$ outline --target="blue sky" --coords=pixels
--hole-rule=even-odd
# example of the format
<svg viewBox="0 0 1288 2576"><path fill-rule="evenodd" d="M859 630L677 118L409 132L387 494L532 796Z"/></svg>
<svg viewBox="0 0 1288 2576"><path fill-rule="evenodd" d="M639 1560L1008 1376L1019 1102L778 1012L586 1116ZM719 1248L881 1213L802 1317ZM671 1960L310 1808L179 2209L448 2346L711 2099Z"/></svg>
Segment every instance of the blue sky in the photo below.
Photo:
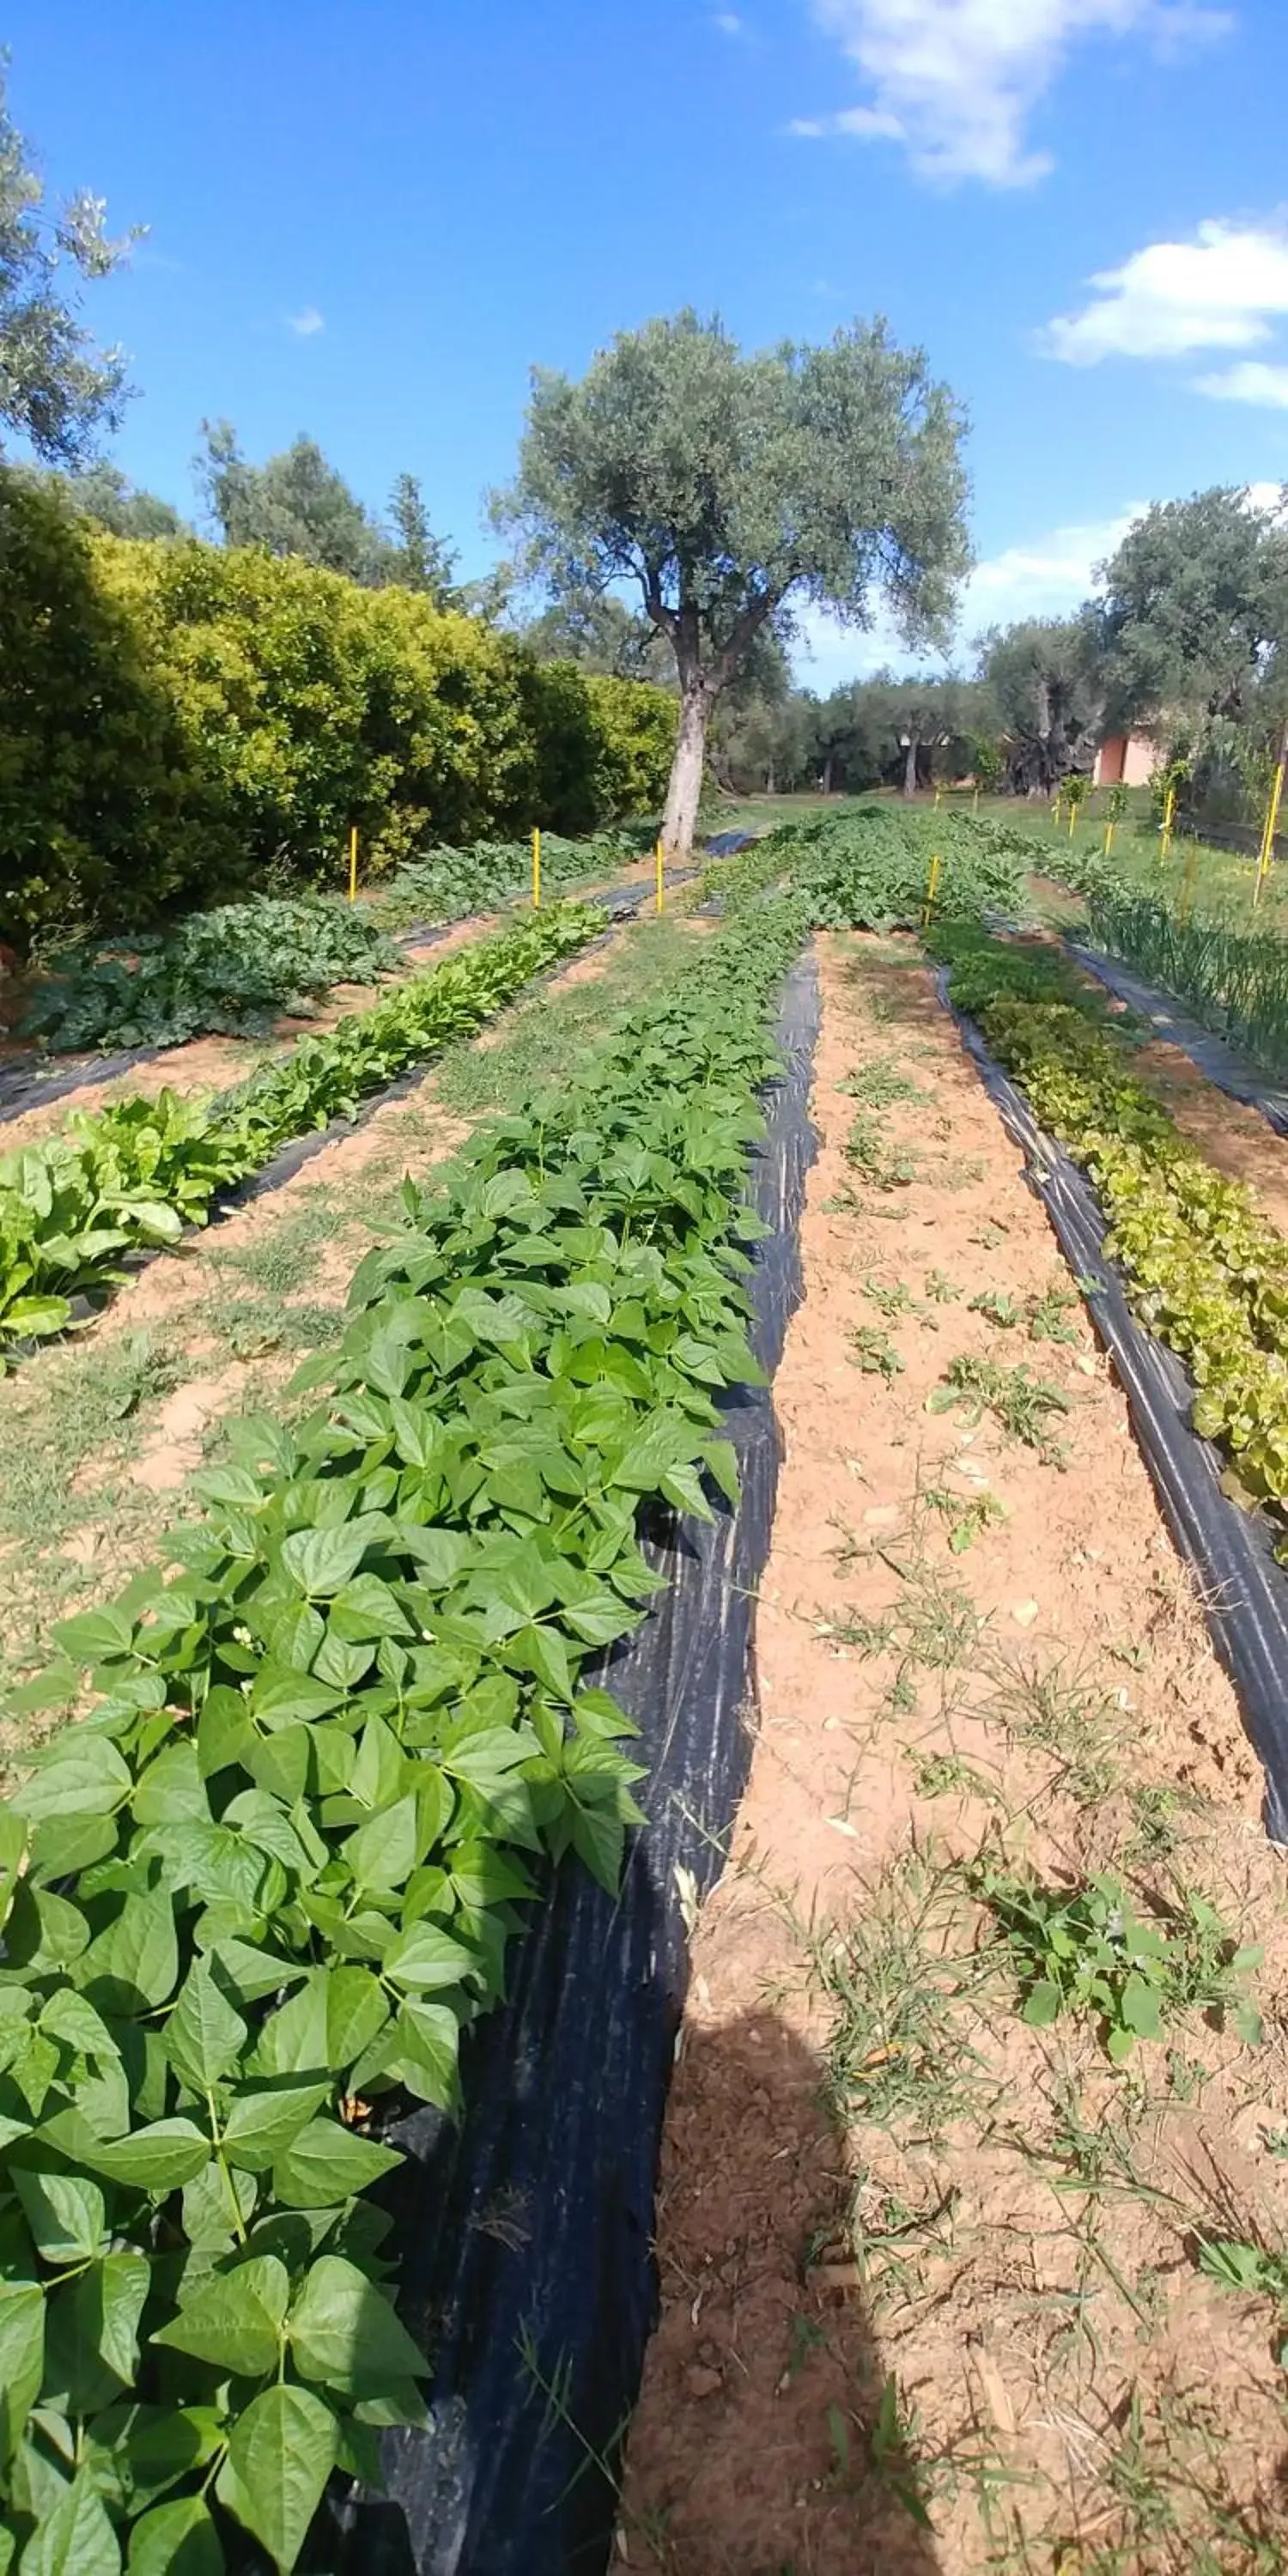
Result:
<svg viewBox="0 0 1288 2576"><path fill-rule="evenodd" d="M824 337L843 320L880 310L968 403L977 571L963 608L962 640L992 619L1070 608L1131 509L1211 483L1288 479L1288 234L1280 105L1288 94L1288 7L1275 0L827 0L649 1L615 0L260 0L260 5L10 0L11 102L54 191L87 184L107 197L111 224L150 226L132 267L86 299L97 330L128 348L138 393L113 452L129 475L193 509L190 463L202 415L227 415L256 459L307 429L373 506L408 468L472 574L493 557L480 495L512 470L532 362L578 371L612 331L687 302L718 311L745 343ZM823 688L892 648L818 628L802 677Z"/></svg>

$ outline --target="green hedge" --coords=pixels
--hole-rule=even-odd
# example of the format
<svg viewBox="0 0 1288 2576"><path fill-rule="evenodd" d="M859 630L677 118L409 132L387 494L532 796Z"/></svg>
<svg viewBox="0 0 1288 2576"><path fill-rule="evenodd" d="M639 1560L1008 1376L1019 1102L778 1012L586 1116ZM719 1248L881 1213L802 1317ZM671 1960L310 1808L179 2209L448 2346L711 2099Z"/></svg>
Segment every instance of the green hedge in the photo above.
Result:
<svg viewBox="0 0 1288 2576"><path fill-rule="evenodd" d="M468 842L532 825L579 833L660 804L669 765L675 709L662 690L589 677L570 665L538 665L520 644L475 618L437 612L423 597L398 588L372 592L302 562L200 544L127 541L87 528L55 495L0 470L0 938L24 949L42 930L143 925L178 907L301 882L338 882L349 825L362 831L365 871L393 864L427 841Z"/></svg>

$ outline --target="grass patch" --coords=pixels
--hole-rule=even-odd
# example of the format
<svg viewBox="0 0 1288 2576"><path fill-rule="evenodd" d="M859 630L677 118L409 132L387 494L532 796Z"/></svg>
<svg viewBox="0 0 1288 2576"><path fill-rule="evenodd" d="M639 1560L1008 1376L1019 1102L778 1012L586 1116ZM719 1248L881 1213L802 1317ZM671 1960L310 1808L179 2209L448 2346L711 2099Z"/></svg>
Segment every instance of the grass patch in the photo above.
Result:
<svg viewBox="0 0 1288 2576"><path fill-rule="evenodd" d="M862 2122L930 2142L940 2140L954 2121L979 2108L987 2077L983 2061L969 2039L972 2001L989 1972L989 1962L967 1943L961 1912L962 1882L956 1870L936 1868L917 1853L907 1853L886 1870L869 1893L864 1914L852 1924L833 1928L813 1945L814 1969L833 2013L825 2055L827 2087L835 2114L842 2123Z"/></svg>
<svg viewBox="0 0 1288 2576"><path fill-rule="evenodd" d="M1064 1446L1053 1439L1048 1426L1053 1418L1068 1416L1072 1406L1062 1391L1031 1372L1025 1364L1007 1367L964 1353L950 1363L942 1385L927 1400L927 1410L936 1414L959 1409L971 1427L978 1426L987 1411L1010 1437L1033 1449L1047 1463L1061 1468L1068 1458Z"/></svg>

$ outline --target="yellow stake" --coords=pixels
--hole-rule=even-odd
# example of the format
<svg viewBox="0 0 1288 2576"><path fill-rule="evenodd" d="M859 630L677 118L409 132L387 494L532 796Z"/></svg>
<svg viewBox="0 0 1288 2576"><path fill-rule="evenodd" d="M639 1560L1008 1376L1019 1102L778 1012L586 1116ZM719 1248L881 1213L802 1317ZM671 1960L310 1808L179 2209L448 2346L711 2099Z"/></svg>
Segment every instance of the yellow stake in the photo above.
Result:
<svg viewBox="0 0 1288 2576"><path fill-rule="evenodd" d="M1112 850L1115 831L1115 821L1111 818L1107 823L1103 851L1103 856L1108 857Z"/></svg>
<svg viewBox="0 0 1288 2576"><path fill-rule="evenodd" d="M942 792L941 786L937 784L935 787L933 803L934 809L938 809L940 805Z"/></svg>
<svg viewBox="0 0 1288 2576"><path fill-rule="evenodd" d="M1068 836L1071 840L1074 836L1078 810L1077 803L1070 799Z"/></svg>
<svg viewBox="0 0 1288 2576"><path fill-rule="evenodd" d="M351 904L356 902L357 889L358 833L357 826L352 826L350 836L349 859L349 900Z"/></svg>
<svg viewBox="0 0 1288 2576"><path fill-rule="evenodd" d="M1170 783L1166 791L1161 833L1160 864L1165 863L1170 854L1171 841L1176 799L1176 787Z"/></svg>
<svg viewBox="0 0 1288 2576"><path fill-rule="evenodd" d="M942 862L940 854L932 854L929 866L925 901L922 918L923 929L929 927L931 921L934 903L938 887Z"/></svg>
<svg viewBox="0 0 1288 2576"><path fill-rule="evenodd" d="M1259 904L1261 889L1272 864L1285 776L1285 763L1282 757L1277 765L1264 827L1254 882L1254 909Z"/></svg>
<svg viewBox="0 0 1288 2576"><path fill-rule="evenodd" d="M658 838L655 850L655 907L657 914L662 914L664 902L664 855L662 839Z"/></svg>
<svg viewBox="0 0 1288 2576"><path fill-rule="evenodd" d="M976 786L973 792L972 809L973 813L978 814L980 789Z"/></svg>
<svg viewBox="0 0 1288 2576"><path fill-rule="evenodd" d="M539 909L541 904L541 837L539 827L532 830L532 905L534 910Z"/></svg>

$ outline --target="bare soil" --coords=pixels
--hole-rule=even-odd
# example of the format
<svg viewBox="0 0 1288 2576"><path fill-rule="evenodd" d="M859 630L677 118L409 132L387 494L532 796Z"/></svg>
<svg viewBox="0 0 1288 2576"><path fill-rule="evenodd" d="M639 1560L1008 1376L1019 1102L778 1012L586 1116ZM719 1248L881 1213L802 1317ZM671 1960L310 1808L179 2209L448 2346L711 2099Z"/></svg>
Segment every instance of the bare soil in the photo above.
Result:
<svg viewBox="0 0 1288 2576"><path fill-rule="evenodd" d="M826 939L814 1113L822 1139L801 1232L806 1289L774 1388L787 1451L758 1613L759 1738L725 1876L703 1913L664 2142L658 2225L662 2308L630 2441L618 2544L620 2563L677 2576L1015 2576L1283 2569L1284 2388L1275 2297L1222 2290L1199 2266L1201 2238L1287 2245L1284 1865L1259 1828L1260 1775L1188 1577L1163 1528L1125 1410L1019 1162L920 967L878 943ZM1067 2013L1045 2030L1021 2021L1017 1969L968 1870L979 1857L1066 1888L1113 1868L1146 1911L1200 1887L1234 1940L1265 1942L1254 1981L1267 2037L1247 2046L1224 2011L1187 2009L1115 2070L1096 2022ZM1063 1462L962 1411L927 1411L959 1353L1026 1370L1068 1403L1045 1427ZM875 1109L838 1087L874 1065L914 1081L920 1096ZM1033 1339L1043 1315L1071 1338Z"/></svg>

